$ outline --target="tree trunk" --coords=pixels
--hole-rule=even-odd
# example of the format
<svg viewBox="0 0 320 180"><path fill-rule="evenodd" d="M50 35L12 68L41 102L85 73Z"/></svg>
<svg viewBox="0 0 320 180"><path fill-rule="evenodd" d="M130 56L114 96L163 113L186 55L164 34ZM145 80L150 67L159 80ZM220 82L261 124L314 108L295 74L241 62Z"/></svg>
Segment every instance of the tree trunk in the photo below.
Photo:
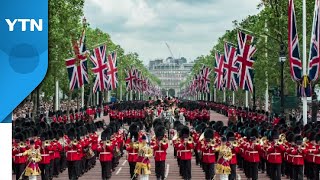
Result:
<svg viewBox="0 0 320 180"><path fill-rule="evenodd" d="M68 121L69 119L70 115L69 117L70 107L70 100L71 102L72 91L69 91L68 98L67 111L67 117Z"/></svg>

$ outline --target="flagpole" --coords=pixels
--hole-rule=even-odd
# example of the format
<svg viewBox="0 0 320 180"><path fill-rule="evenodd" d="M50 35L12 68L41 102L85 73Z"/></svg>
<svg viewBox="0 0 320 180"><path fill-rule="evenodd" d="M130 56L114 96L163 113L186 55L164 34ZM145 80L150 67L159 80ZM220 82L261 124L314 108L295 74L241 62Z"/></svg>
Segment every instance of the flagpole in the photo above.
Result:
<svg viewBox="0 0 320 180"><path fill-rule="evenodd" d="M122 101L122 83L120 83L120 101Z"/></svg>
<svg viewBox="0 0 320 180"><path fill-rule="evenodd" d="M57 79L56 82L54 83L56 83L55 98L55 111L58 111L59 109L59 82Z"/></svg>
<svg viewBox="0 0 320 180"><path fill-rule="evenodd" d="M306 0L303 0L303 68L303 75L305 76L307 75L307 71L306 66L307 66L306 47L306 15ZM305 96L306 97L302 97L303 107L303 123L304 125L307 124L307 97Z"/></svg>
<svg viewBox="0 0 320 180"><path fill-rule="evenodd" d="M132 101L133 97L133 93L131 89L130 91L130 101Z"/></svg>
<svg viewBox="0 0 320 180"><path fill-rule="evenodd" d="M212 99L216 102L217 101L216 96L217 89L215 87L214 89L214 99Z"/></svg>
<svg viewBox="0 0 320 180"><path fill-rule="evenodd" d="M268 112L269 110L269 99L268 84L268 73L269 72L265 71L266 79L266 83L265 98L265 111ZM268 37L267 36L263 36L265 37L265 46L267 47L268 39ZM265 28L268 33L268 31L267 20L266 22L265 20ZM268 57L268 52L266 48L266 50L265 55L267 61Z"/></svg>
<svg viewBox="0 0 320 180"><path fill-rule="evenodd" d="M111 102L111 91L109 89L107 92L107 102Z"/></svg>
<svg viewBox="0 0 320 180"><path fill-rule="evenodd" d="M85 107L84 106L84 86L82 86L81 91L81 108Z"/></svg>
<svg viewBox="0 0 320 180"><path fill-rule="evenodd" d="M246 109L249 105L248 106L249 102L248 103L249 100L249 92L247 91L245 91L245 105Z"/></svg>
<svg viewBox="0 0 320 180"><path fill-rule="evenodd" d="M232 104L235 105L235 93L236 92L232 91Z"/></svg>
<svg viewBox="0 0 320 180"><path fill-rule="evenodd" d="M99 105L99 91L97 91L96 98L96 104Z"/></svg>
<svg viewBox="0 0 320 180"><path fill-rule="evenodd" d="M224 89L223 94L223 101L225 104L226 100L226 91Z"/></svg>
<svg viewBox="0 0 320 180"><path fill-rule="evenodd" d="M129 101L129 93L126 93L126 101Z"/></svg>

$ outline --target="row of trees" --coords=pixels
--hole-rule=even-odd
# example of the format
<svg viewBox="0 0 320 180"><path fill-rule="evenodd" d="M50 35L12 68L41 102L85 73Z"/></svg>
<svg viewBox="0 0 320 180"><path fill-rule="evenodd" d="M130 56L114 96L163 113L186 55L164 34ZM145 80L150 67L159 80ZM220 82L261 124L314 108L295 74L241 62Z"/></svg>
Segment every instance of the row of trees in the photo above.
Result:
<svg viewBox="0 0 320 180"><path fill-rule="evenodd" d="M31 95L35 105L40 104L36 102L40 93L44 93L45 101L53 98L55 94L55 82L59 80L59 86L63 93L72 98L80 96L81 90L79 89L72 92L69 89L69 81L65 61L66 59L74 56L72 49L71 38L80 37L83 28L82 21L84 4L84 0L69 0L61 1L49 0L49 67L45 78L43 81ZM86 47L89 51L101 44L107 44L107 52L117 51L118 73L118 82L119 80L118 88L111 93L118 95L118 99L120 95L120 87L122 87L122 92L126 92L126 85L124 79L126 75L125 70L132 66L138 69L147 77L157 84L160 84L160 80L151 74L143 64L138 54L134 52L126 53L124 49L119 45L115 44L111 39L110 35L98 28L95 29L90 26L90 22L87 22L88 24L86 31ZM94 75L88 70L90 85L85 85L85 91L86 101L89 102L91 98L94 79ZM88 59L88 69L93 67Z"/></svg>
<svg viewBox="0 0 320 180"><path fill-rule="evenodd" d="M254 36L257 49L254 57L256 60L254 64L254 82L257 100L265 101L266 81L268 81L269 87L280 87L280 67L279 56L281 43L284 45L286 54L288 55L288 45L287 41L288 37L288 1L278 0L262 0L257 8L262 10L256 15L250 15L241 21L242 22L233 21L233 29L226 31L224 35L219 38L217 44L214 45L208 55L198 57L195 65L192 70L192 74L196 74L203 65L203 64L214 69L214 55L216 51L224 52L224 42L227 41L237 45L237 31L241 29ZM290 95L295 96L297 84L291 80L289 65L288 59L284 66L284 95ZM296 13L298 34L300 39L300 47L302 47L302 1L295 1L295 7ZM310 41L314 5L314 1L307 1L307 40ZM245 98L245 93L242 89L236 92L237 100L240 100L240 104L243 105ZM222 101L222 96L223 92L219 91L217 93L218 101ZM231 92L227 92L227 97L231 96ZM213 77L214 73L212 73L212 80L211 84L213 84ZM186 81L189 82L191 77ZM308 45L307 51L308 53L309 46ZM261 106L264 103L260 103Z"/></svg>

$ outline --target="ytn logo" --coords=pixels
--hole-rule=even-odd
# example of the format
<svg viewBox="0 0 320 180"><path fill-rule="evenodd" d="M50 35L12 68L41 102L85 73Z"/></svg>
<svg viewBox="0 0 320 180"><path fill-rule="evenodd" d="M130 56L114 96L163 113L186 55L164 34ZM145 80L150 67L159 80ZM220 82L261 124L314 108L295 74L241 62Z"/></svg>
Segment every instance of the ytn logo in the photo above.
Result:
<svg viewBox="0 0 320 180"><path fill-rule="evenodd" d="M38 23L35 19L15 19L12 21L9 19L5 19L9 27L9 31L14 31L15 24L18 22L22 23L21 24L21 31L25 31L27 30L27 26L28 22L30 26L29 30L34 32L35 28L39 31L42 31L43 27L43 23L42 19L39 19Z"/></svg>

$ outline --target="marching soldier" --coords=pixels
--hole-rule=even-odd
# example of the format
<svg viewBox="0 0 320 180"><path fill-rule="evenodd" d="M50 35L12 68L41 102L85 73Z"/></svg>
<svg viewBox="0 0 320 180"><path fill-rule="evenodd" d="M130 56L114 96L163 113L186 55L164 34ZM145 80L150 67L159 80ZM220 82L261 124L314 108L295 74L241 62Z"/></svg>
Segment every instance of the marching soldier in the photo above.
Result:
<svg viewBox="0 0 320 180"><path fill-rule="evenodd" d="M53 149L47 133L45 132L41 134L42 146L40 148L41 158L42 156L40 163L39 161L39 165L41 172L41 179L44 180L48 180L50 175L50 159L51 161L50 153Z"/></svg>
<svg viewBox="0 0 320 180"><path fill-rule="evenodd" d="M228 143L227 144L230 148L232 151L232 157L230 161L230 167L231 171L229 175L229 180L236 180L236 171L237 159L237 155L239 152L239 146L237 141L234 136L234 133L230 131L231 132L228 132L226 136L227 138Z"/></svg>
<svg viewBox="0 0 320 180"><path fill-rule="evenodd" d="M216 167L214 167L216 159L215 153L217 145L215 142L215 139L213 138L214 132L211 128L207 128L204 132L204 141L201 141L202 160L202 166L205 173L205 178L206 180L210 180L214 178L215 174L214 169Z"/></svg>
<svg viewBox="0 0 320 180"><path fill-rule="evenodd" d="M226 137L222 136L221 140L221 144L217 149L217 150L219 153L216 168L216 174L219 174L220 176L220 180L228 180L228 176L231 172L230 163L230 161L232 157L232 150L226 145L227 139Z"/></svg>
<svg viewBox="0 0 320 180"><path fill-rule="evenodd" d="M191 178L191 166L192 150L194 147L193 137L189 136L190 132L188 127L186 126L184 126L181 131L180 136L181 134L181 139L179 143L178 148L180 151L180 165L182 170L182 175L184 179L185 180L190 180Z"/></svg>
<svg viewBox="0 0 320 180"><path fill-rule="evenodd" d="M129 161L130 171L130 176L132 180L136 180L137 179L134 172L136 164L138 157L138 153L139 145L137 139L138 141L138 133L136 129L130 131L130 139L128 139L129 141L126 145L127 157L128 163Z"/></svg>
<svg viewBox="0 0 320 180"><path fill-rule="evenodd" d="M68 147L66 148L67 150L66 155L67 153L67 159L68 171L69 179L72 180L77 180L80 176L80 162L81 158L79 154L82 152L82 148L77 139L76 131L74 128L70 128L68 132L68 136L70 139L71 140Z"/></svg>
<svg viewBox="0 0 320 180"><path fill-rule="evenodd" d="M107 180L111 178L112 172L112 161L114 145L113 144L110 140L112 131L110 130L112 129L108 128L106 130L102 132L101 137L101 141L98 148L99 154L99 159L101 164L102 170L102 178L103 180Z"/></svg>
<svg viewBox="0 0 320 180"><path fill-rule="evenodd" d="M303 179L303 174L304 158L304 154L303 150L305 149L305 144L303 144L303 140L301 135L297 135L294 142L295 146L293 147L291 152L292 158L293 175L293 179L298 180Z"/></svg>
<svg viewBox="0 0 320 180"><path fill-rule="evenodd" d="M147 139L147 138L144 134L142 137L142 142L139 144L138 157L134 172L135 172L136 175L139 175L139 179L142 180L149 180L149 175L151 174L151 170L150 158L152 157L153 153L152 149L150 148L146 141Z"/></svg>
<svg viewBox="0 0 320 180"><path fill-rule="evenodd" d="M28 162L27 166L25 170L25 177L26 175L29 179L30 180L34 180L38 179L36 177L40 175L41 172L39 166L38 162L41 161L41 155L39 149L36 149L35 147L35 143L32 139L30 142L30 149L27 150L23 153L22 154L23 156L27 156Z"/></svg>
<svg viewBox="0 0 320 180"><path fill-rule="evenodd" d="M168 147L168 143L167 139L164 138L165 132L165 127L161 125L156 127L155 128L156 139L153 148L154 152L155 166L155 171L157 179L158 180L164 180L165 178L165 165L166 155L166 151Z"/></svg>
<svg viewBox="0 0 320 180"><path fill-rule="evenodd" d="M19 132L19 133L16 134L14 138L15 138L15 144L14 144L12 153L15 172L16 174L16 180L19 180L20 177L25 175L22 174L25 168L26 168L27 158L24 154L23 156L23 154L27 149L25 142L25 138L23 134Z"/></svg>
<svg viewBox="0 0 320 180"><path fill-rule="evenodd" d="M257 180L258 178L258 165L260 161L260 157L258 152L259 146L258 135L258 131L254 128L250 131L249 129L248 137L250 137L250 141L247 145L245 151L245 152L247 159L247 166L245 167L247 171L246 176L247 174L247 177L253 180Z"/></svg>

